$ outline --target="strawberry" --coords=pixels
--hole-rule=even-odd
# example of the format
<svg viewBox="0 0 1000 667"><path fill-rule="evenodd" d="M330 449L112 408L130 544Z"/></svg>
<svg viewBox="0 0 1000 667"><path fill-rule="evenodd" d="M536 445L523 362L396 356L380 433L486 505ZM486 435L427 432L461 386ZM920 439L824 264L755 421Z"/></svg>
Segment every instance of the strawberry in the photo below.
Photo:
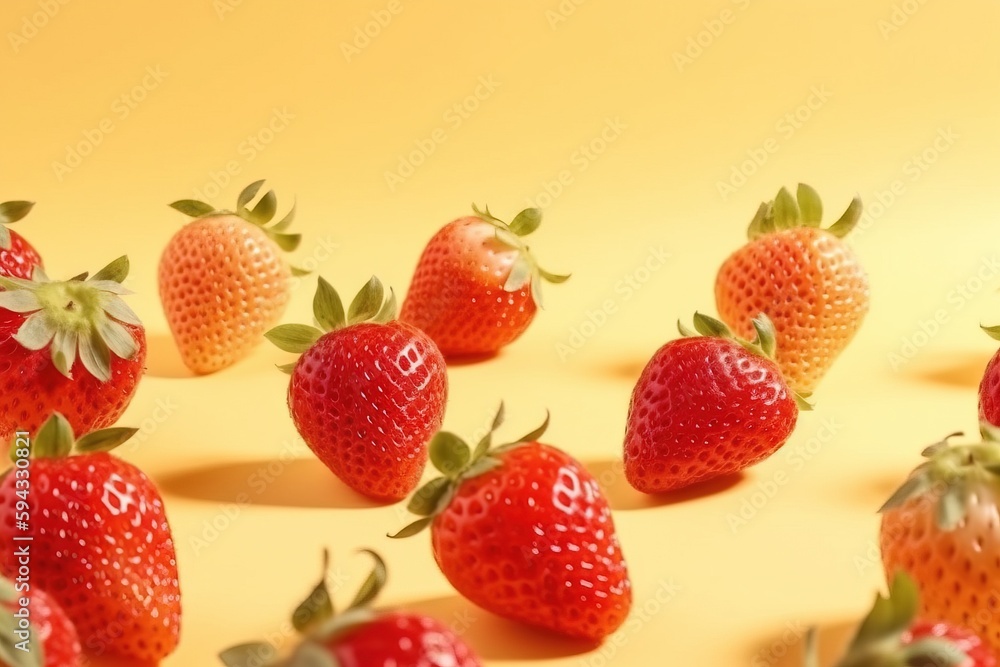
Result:
<svg viewBox="0 0 1000 667"><path fill-rule="evenodd" d="M0 614L0 667L81 667L81 647L75 628L60 606L44 592L31 586L30 581L22 579L17 583L0 578L0 605L6 610Z"/></svg>
<svg viewBox="0 0 1000 667"><path fill-rule="evenodd" d="M384 286L374 276L353 300L346 315L339 294L320 277L314 300L314 315L320 328L304 325L282 325L266 333L266 337L284 351L302 355L296 362L281 368L291 374L287 397L289 409L297 430L315 454L338 477L357 492L379 501L397 501L405 497L417 486L427 459L427 443L442 423L447 395L447 378L444 358L428 335L407 324L395 321L396 305L394 293L383 304Z"/></svg>
<svg viewBox="0 0 1000 667"><path fill-rule="evenodd" d="M142 322L120 296L129 293L121 284L129 272L128 258L122 256L87 280L82 276L66 281L51 281L40 267L35 268L33 280L0 276L0 319L0 443L8 443L17 431L35 432L55 411L61 412L78 432L87 432L114 424L129 404L145 368L146 341Z"/></svg>
<svg viewBox="0 0 1000 667"><path fill-rule="evenodd" d="M225 368L246 357L262 339L262 334L280 320L290 297L290 277L304 273L289 266L281 256L281 251L292 251L299 245L302 236L284 232L294 219L295 207L280 221L268 227L277 209L274 191L268 191L251 210L247 207L265 181L257 181L242 191L238 198L236 212L215 209L209 204L192 200L172 202L171 207L196 219L176 233L165 248L159 263L159 290L166 317L185 364L195 373L208 374Z"/></svg>
<svg viewBox="0 0 1000 667"><path fill-rule="evenodd" d="M979 388L979 420L994 426L1000 426L1000 349L990 360L984 372ZM991 327L983 327L984 331L994 339L1000 340L1000 325Z"/></svg>
<svg viewBox="0 0 1000 667"><path fill-rule="evenodd" d="M950 440L955 434L923 450L925 462L916 468L903 485L894 493L880 510L882 515L880 541L883 562L888 578L902 571L911 576L921 588L921 616L969 628L991 646L994 652L1000 652L1000 582L997 559L1000 552L1000 522L998 518L998 487L1000 483L1000 443L987 439L975 444L953 445Z"/></svg>
<svg viewBox="0 0 1000 667"><path fill-rule="evenodd" d="M134 466L107 453L135 433L137 429L114 428L93 432L77 440L66 418L56 412L31 441L19 436L14 451L20 463L0 481L0 574L17 577L22 548L30 552L31 585L44 589L58 602L75 625L85 649L99 653L107 653L139 661L158 661L173 651L179 639L180 599L174 544L159 493L148 477Z"/></svg>
<svg viewBox="0 0 1000 667"><path fill-rule="evenodd" d="M473 206L476 215L457 219L442 228L428 243L419 261L401 312L401 319L425 331L435 342L447 358L482 356L492 355L521 336L528 327L541 303L541 282L562 283L570 276L553 274L541 269L525 242L525 238L540 226L542 214L537 208L521 211L509 225L493 216L487 207L484 212Z"/></svg>
<svg viewBox="0 0 1000 667"><path fill-rule="evenodd" d="M773 359L775 350L775 328L763 313L752 322L756 335L752 342L736 338L724 323L697 313L693 321L699 335L678 324L684 337L667 343L651 357L632 393L624 444L625 475L634 488L645 493L661 493L741 471L769 457L785 443L794 430L799 410L811 407L790 389Z"/></svg>
<svg viewBox="0 0 1000 667"><path fill-rule="evenodd" d="M0 202L0 276L7 276L26 279L31 278L35 266L42 266L42 261L38 252L23 237L4 226L14 223L26 216L34 206L33 202L22 201Z"/></svg>
<svg viewBox="0 0 1000 667"><path fill-rule="evenodd" d="M580 463L560 449L537 442L548 426L548 420L538 429L509 444L491 447L495 430L502 424L504 413L502 405L490 431L473 450L459 436L446 432L437 433L430 447L430 459L443 475L430 481L413 496L407 509L422 517L393 537L408 537L430 525L433 554L441 571L460 594L489 612L560 634L596 642L614 632L624 622L631 605L631 585L607 501L593 476Z"/></svg>
<svg viewBox="0 0 1000 667"><path fill-rule="evenodd" d="M858 223L862 211L860 199L855 198L840 219L827 229L821 229L822 205L817 192L805 184L800 184L795 198L783 187L773 202L762 203L748 229L750 242L732 254L722 265L717 276L715 288L717 306L720 316L739 336L749 336L753 334L752 319L760 312L766 313L775 325L778 347L777 362L791 387L804 395L812 393L820 380L857 332L869 308L868 278L850 247L842 240Z"/></svg>
<svg viewBox="0 0 1000 667"><path fill-rule="evenodd" d="M293 614L292 626L304 636L287 661L267 661L276 652L272 645L260 642L243 644L222 652L219 657L227 667L401 667L480 667L481 663L470 647L445 625L432 617L402 612L372 610L370 606L386 584L387 574L385 563L375 551L363 550L375 560L375 567L347 609L339 614L335 614L332 598L326 582L328 556L324 556L323 578Z"/></svg>
<svg viewBox="0 0 1000 667"><path fill-rule="evenodd" d="M906 574L898 573L892 581L888 597L877 596L872 610L862 622L847 650L847 654L837 663L837 667L893 667L916 666L941 667L997 667L996 658L979 637L965 629L944 623L917 620L919 594L916 584ZM819 667L815 631L810 631L806 638L806 667Z"/></svg>

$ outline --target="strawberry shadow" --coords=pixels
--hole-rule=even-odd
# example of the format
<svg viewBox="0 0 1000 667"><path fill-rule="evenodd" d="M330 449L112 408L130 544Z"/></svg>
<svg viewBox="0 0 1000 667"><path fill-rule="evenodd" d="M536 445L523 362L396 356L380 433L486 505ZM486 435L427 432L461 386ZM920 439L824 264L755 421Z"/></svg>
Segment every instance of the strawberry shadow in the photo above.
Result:
<svg viewBox="0 0 1000 667"><path fill-rule="evenodd" d="M788 622L783 630L776 631L774 635L764 638L747 649L747 653L743 662L754 665L768 665L768 667L800 667L804 666L805 633L809 626L799 622ZM857 627L856 621L842 621L816 625L819 661L819 667L830 667L842 658Z"/></svg>
<svg viewBox="0 0 1000 667"><path fill-rule="evenodd" d="M390 503L378 503L351 490L319 461L312 459L294 459L289 461L273 460L261 460L214 464L165 474L157 479L158 484L165 493L190 499L216 503L231 503L278 507L359 509L381 507Z"/></svg>
<svg viewBox="0 0 1000 667"><path fill-rule="evenodd" d="M487 661L532 661L551 660L581 655L596 649L597 645L593 642L573 639L557 635L503 618L481 609L458 595L417 600L399 605L396 609L430 616L441 622L471 646L478 656Z"/></svg>
<svg viewBox="0 0 1000 667"><path fill-rule="evenodd" d="M169 379L192 378L197 376L183 364L181 355L170 333L147 333L147 339L146 374L152 377Z"/></svg>
<svg viewBox="0 0 1000 667"><path fill-rule="evenodd" d="M620 359L597 366L595 370L597 374L603 377L618 380L629 381L633 383L637 382L649 361L649 357L643 358Z"/></svg>
<svg viewBox="0 0 1000 667"><path fill-rule="evenodd" d="M658 494L645 494L633 488L624 475L622 460L596 460L583 463L589 472L594 476L613 510L618 511L629 511L649 509L694 501L722 493L741 483L747 476L743 473L736 473L720 477L674 491Z"/></svg>
<svg viewBox="0 0 1000 667"><path fill-rule="evenodd" d="M978 388L986 367L994 353L987 352L953 351L932 354L928 352L916 359L901 372L919 381L961 388Z"/></svg>
<svg viewBox="0 0 1000 667"><path fill-rule="evenodd" d="M85 654L81 662L81 667L158 667L159 662L152 662L107 655L93 655Z"/></svg>

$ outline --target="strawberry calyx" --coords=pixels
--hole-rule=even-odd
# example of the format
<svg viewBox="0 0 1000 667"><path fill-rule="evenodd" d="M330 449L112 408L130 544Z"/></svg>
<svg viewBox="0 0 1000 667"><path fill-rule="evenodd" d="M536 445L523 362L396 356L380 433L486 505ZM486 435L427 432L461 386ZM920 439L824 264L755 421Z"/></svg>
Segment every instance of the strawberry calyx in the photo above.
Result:
<svg viewBox="0 0 1000 667"><path fill-rule="evenodd" d="M110 452L134 436L140 429L123 427L114 427L97 430L79 437L74 434L72 426L60 412L54 412L43 424L30 440L28 458L35 459L53 459L99 452ZM24 457L18 440L10 451L11 459L15 462Z"/></svg>
<svg viewBox="0 0 1000 667"><path fill-rule="evenodd" d="M523 209L509 224L493 215L487 206L481 209L473 203L473 211L478 217L495 228L496 239L501 243L517 251L518 255L502 288L507 292L517 292L530 283L532 298L539 307L543 306L541 287L543 281L555 284L565 283L571 276L567 274L554 274L541 268L524 239L539 228L542 218L542 211L537 208Z"/></svg>
<svg viewBox="0 0 1000 667"><path fill-rule="evenodd" d="M296 212L296 203L281 220L272 224L277 208L276 196L273 190L268 190L251 209L249 203L255 198L265 181L262 179L248 185L238 196L236 210L217 209L211 205L197 200L186 199L173 202L169 206L182 213L196 219L225 215L235 215L258 227L285 252L292 252L300 245L302 234L291 234L286 231L294 220ZM308 274L310 272L291 266L293 274L299 276Z"/></svg>
<svg viewBox="0 0 1000 667"><path fill-rule="evenodd" d="M967 514L971 497L984 487L1000 489L1000 430L984 422L981 426L982 442L957 445L951 443L951 438L963 436L961 432L950 434L940 441L925 448L922 454L927 460L916 468L907 479L880 508L879 513L900 507L912 499L936 494L936 521L940 530L949 532L957 528Z"/></svg>
<svg viewBox="0 0 1000 667"><path fill-rule="evenodd" d="M18 604L20 598L27 597L28 593L19 591L13 582L4 577L0 577L0 663L13 667L40 667L45 664L44 647L40 641L34 641L29 651L18 650L15 645L18 640L16 631L24 629L20 624L21 620L15 616L15 608ZM31 629L32 638L38 640L37 632Z"/></svg>
<svg viewBox="0 0 1000 667"><path fill-rule="evenodd" d="M313 301L313 309L316 326L299 324L287 324L276 326L263 335L281 350L295 354L302 354L326 333L364 322L388 323L397 317L397 301L393 290L389 288L389 298L385 298L384 288L378 277L372 276L355 296L346 312L339 293L320 275ZM291 373L295 363L277 366L282 372Z"/></svg>
<svg viewBox="0 0 1000 667"><path fill-rule="evenodd" d="M696 311L693 318L693 330L678 319L678 329L683 337L696 337L700 336L727 339L734 341L753 354L774 361L777 347L776 336L776 330L773 323L767 315L762 312L751 321L756 334L752 340L747 340L735 335L725 323L717 319ZM789 387L799 409L806 411L813 410L813 405L808 401L809 395L794 391Z"/></svg>
<svg viewBox="0 0 1000 667"><path fill-rule="evenodd" d="M374 620L378 615L370 606L385 586L387 579L387 569L384 561L378 553L364 548L359 551L373 557L374 567L344 612L336 613L327 578L330 559L329 550L324 550L322 574L320 580L308 596L292 613L292 626L304 638L287 660L264 663L261 658L274 654L274 649L269 643L253 642L232 647L221 652L218 657L228 667L263 667L268 664L277 667L339 667L338 662L326 647L339 636L351 629Z"/></svg>
<svg viewBox="0 0 1000 667"><path fill-rule="evenodd" d="M946 638L928 637L907 641L906 634L915 621L919 607L919 591L913 580L903 572L898 572L890 585L888 596L877 595L872 609L860 625L843 658L834 667L922 667L928 665L939 667L959 667L970 660L970 656ZM804 667L819 667L818 650L815 627L806 634Z"/></svg>
<svg viewBox="0 0 1000 667"><path fill-rule="evenodd" d="M26 216L34 206L34 202L24 201L11 201L0 203L0 248L5 250L11 248L11 238L10 231L6 226L18 221Z"/></svg>
<svg viewBox="0 0 1000 667"><path fill-rule="evenodd" d="M505 409L502 402L489 430L473 448L464 440L451 432L441 431L436 434L429 445L429 457L435 468L441 473L440 477L432 479L414 493L407 506L409 512L421 517L389 537L396 539L409 537L422 531L448 506L457 490L466 481L503 465L498 455L515 448L538 440L548 429L550 418L548 411L542 425L521 437L500 445L493 445L494 434L505 421Z"/></svg>
<svg viewBox="0 0 1000 667"><path fill-rule="evenodd" d="M121 285L129 273L129 259L123 255L89 278L84 274L65 281L55 281L49 278L41 267L35 267L31 280L0 275L0 308L28 315L13 338L25 348L34 351L50 347L53 364L59 372L67 378L72 379L72 368L78 356L88 372L103 383L111 379L111 355L130 360L138 351L138 344L123 324L143 326L138 317L120 296L132 293Z"/></svg>
<svg viewBox="0 0 1000 667"><path fill-rule="evenodd" d="M821 199L815 189L805 184L799 183L795 197L784 186L780 189L775 199L761 204L758 209L748 228L748 238L753 240L768 234L801 227L810 228L820 228L823 210ZM839 219L825 230L839 238L844 238L854 229L860 220L862 212L862 203L860 198L856 196Z"/></svg>

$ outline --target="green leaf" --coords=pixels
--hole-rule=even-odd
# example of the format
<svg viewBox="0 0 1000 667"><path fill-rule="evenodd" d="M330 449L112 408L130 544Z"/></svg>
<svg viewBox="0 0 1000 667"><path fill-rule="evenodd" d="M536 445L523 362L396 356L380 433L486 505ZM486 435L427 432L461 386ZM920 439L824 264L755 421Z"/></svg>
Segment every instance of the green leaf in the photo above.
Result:
<svg viewBox="0 0 1000 667"><path fill-rule="evenodd" d="M477 444L472 456L472 461L478 461L488 452L492 444L492 436L500 427L503 423L505 418L505 404L501 401L497 412L491 424L490 429Z"/></svg>
<svg viewBox="0 0 1000 667"><path fill-rule="evenodd" d="M373 322L382 323L387 323L397 318L398 314L398 302L394 290L390 288L390 295L376 315L372 319Z"/></svg>
<svg viewBox="0 0 1000 667"><path fill-rule="evenodd" d="M290 234L275 232L269 229L264 231L284 252L291 252L297 249L301 242L302 234Z"/></svg>
<svg viewBox="0 0 1000 667"><path fill-rule="evenodd" d="M10 603L15 601L20 597L13 582L0 576L0 603Z"/></svg>
<svg viewBox="0 0 1000 667"><path fill-rule="evenodd" d="M124 255L114 260L91 277L88 282L109 281L121 284L128 276L130 268L129 258Z"/></svg>
<svg viewBox="0 0 1000 667"><path fill-rule="evenodd" d="M369 605L378 595L385 585L387 580L387 571L385 563L381 557L376 552L366 549L362 549L360 553L365 553L372 557L374 561L374 565L373 569L365 581L348 607L348 609L358 609Z"/></svg>
<svg viewBox="0 0 1000 667"><path fill-rule="evenodd" d="M311 271L304 269L298 267L293 265L289 266L291 272L294 277L303 277L311 274Z"/></svg>
<svg viewBox="0 0 1000 667"><path fill-rule="evenodd" d="M458 436L446 431L439 431L432 439L429 445L429 457L435 468L448 477L455 478L469 462L471 455L468 444Z"/></svg>
<svg viewBox="0 0 1000 667"><path fill-rule="evenodd" d="M524 246L524 245L520 238L504 228L497 227L495 231L495 238L502 244L512 249L521 250Z"/></svg>
<svg viewBox="0 0 1000 667"><path fill-rule="evenodd" d="M276 212L276 196L273 190L269 190L257 203L253 209L249 212L249 219L256 224L260 226L265 226L272 219Z"/></svg>
<svg viewBox="0 0 1000 667"><path fill-rule="evenodd" d="M140 430L136 428L113 427L92 432L80 438L75 445L75 452L82 454L97 452L109 452L118 447L135 435Z"/></svg>
<svg viewBox="0 0 1000 667"><path fill-rule="evenodd" d="M834 224L829 227L827 231L839 238L844 238L853 230L861 219L862 211L862 203L860 197L855 197L842 215Z"/></svg>
<svg viewBox="0 0 1000 667"><path fill-rule="evenodd" d="M859 628L851 644L852 649L880 642L899 635L910 627L916 615L918 604L918 590L913 581L904 572L898 572L893 580L888 597L877 596L872 609Z"/></svg>
<svg viewBox="0 0 1000 667"><path fill-rule="evenodd" d="M348 323L352 324L367 321L374 317L381 309L384 295L383 286L377 277L373 277L365 284L352 301L348 313Z"/></svg>
<svg viewBox="0 0 1000 667"><path fill-rule="evenodd" d="M820 667L818 648L817 628L811 626L807 631L804 642L804 658L803 667Z"/></svg>
<svg viewBox="0 0 1000 667"><path fill-rule="evenodd" d="M768 215L769 209L769 204L766 202L762 202L759 206L755 214L748 227L748 239L753 240L764 234L763 227L762 227Z"/></svg>
<svg viewBox="0 0 1000 667"><path fill-rule="evenodd" d="M571 278L571 274L555 274L547 271L539 267L538 270L539 275L547 282L554 284L560 284L565 282Z"/></svg>
<svg viewBox="0 0 1000 667"><path fill-rule="evenodd" d="M84 334L79 340L79 353L80 359L87 371L95 378L102 382L107 382L111 376L111 358L110 349L98 333L94 332L89 335Z"/></svg>
<svg viewBox="0 0 1000 667"><path fill-rule="evenodd" d="M329 282L321 276L318 279L317 288L313 302L314 315L321 328L328 332L343 328L346 324L345 310L339 295Z"/></svg>
<svg viewBox="0 0 1000 667"><path fill-rule="evenodd" d="M695 331L686 325L678 318L677 327L679 332L682 337L697 337L699 334Z"/></svg>
<svg viewBox="0 0 1000 667"><path fill-rule="evenodd" d="M142 323L137 314L121 298L115 297L108 298L101 304L106 314L118 321L136 326L142 326Z"/></svg>
<svg viewBox="0 0 1000 667"><path fill-rule="evenodd" d="M477 460L468 467L461 475L462 480L472 479L503 465L503 461L499 459L488 455ZM519 443L514 443L505 446L509 448L517 445Z"/></svg>
<svg viewBox="0 0 1000 667"><path fill-rule="evenodd" d="M61 413L55 412L45 421L34 438L32 445L32 453L34 458L62 458L67 456L71 453L75 440L72 428L68 421Z"/></svg>
<svg viewBox="0 0 1000 667"><path fill-rule="evenodd" d="M693 319L695 330L703 336L725 338L732 338L733 334L727 326L718 319L696 312Z"/></svg>
<svg viewBox="0 0 1000 667"><path fill-rule="evenodd" d="M992 338L996 340L1000 340L1000 325L990 326L985 326L981 325L981 329L988 335Z"/></svg>
<svg viewBox="0 0 1000 667"><path fill-rule="evenodd" d="M11 235L10 231L4 226L0 223L0 248L5 250L11 248Z"/></svg>
<svg viewBox="0 0 1000 667"><path fill-rule="evenodd" d="M293 372L297 362L292 362L285 364L280 364L276 365L277 369L286 374L291 375Z"/></svg>
<svg viewBox="0 0 1000 667"><path fill-rule="evenodd" d="M756 337L754 343L758 345L766 357L774 360L777 345L776 340L776 330L773 323L767 315L763 312L751 321L756 333Z"/></svg>
<svg viewBox="0 0 1000 667"><path fill-rule="evenodd" d="M533 271L533 267L530 260L521 254L514 262L503 288L507 292L516 292L521 290L528 284L531 279Z"/></svg>
<svg viewBox="0 0 1000 667"><path fill-rule="evenodd" d="M53 339L56 334L57 329L48 313L44 311L37 311L28 316L15 334L14 339L23 347L28 350L36 351L44 349Z"/></svg>
<svg viewBox="0 0 1000 667"><path fill-rule="evenodd" d="M981 437L984 442L993 442L995 443L1000 442L1000 428L983 419L980 423L980 433Z"/></svg>
<svg viewBox="0 0 1000 667"><path fill-rule="evenodd" d="M14 223L24 218L33 208L35 202L23 201L9 201L0 203L0 226Z"/></svg>
<svg viewBox="0 0 1000 667"><path fill-rule="evenodd" d="M537 230L542 220L542 211L537 208L529 208L518 213L509 226L511 232L520 237L528 236L533 232Z"/></svg>
<svg viewBox="0 0 1000 667"><path fill-rule="evenodd" d="M180 200L172 203L169 206L182 213L191 217L197 218L215 212L215 208L206 203L195 200Z"/></svg>
<svg viewBox="0 0 1000 667"><path fill-rule="evenodd" d="M244 188L238 196L237 201L237 213L241 215L241 217L247 217L242 213L245 212L248 205L254 198L259 190L265 182L266 179L262 179L254 182Z"/></svg>
<svg viewBox="0 0 1000 667"><path fill-rule="evenodd" d="M901 651L902 665L926 665L930 667L958 667L975 664L967 653L962 650L956 643L943 637L925 637L903 647Z"/></svg>
<svg viewBox="0 0 1000 667"><path fill-rule="evenodd" d="M113 320L103 317L98 326L98 334L113 354L122 359L132 359L138 351L138 345L129 331L121 324Z"/></svg>
<svg viewBox="0 0 1000 667"><path fill-rule="evenodd" d="M403 539L417 534L423 530L432 523L434 517L423 517L406 526L396 533L388 535L391 539Z"/></svg>
<svg viewBox="0 0 1000 667"><path fill-rule="evenodd" d="M300 634L307 634L326 621L334 616L334 608L332 600L327 584L327 575L330 560L329 551L324 549L323 553L321 577L307 598L299 604L293 613L292 620L293 626Z"/></svg>
<svg viewBox="0 0 1000 667"><path fill-rule="evenodd" d="M295 651L291 657L286 661L275 667L340 667L339 663L327 648L312 641L305 641L296 647Z"/></svg>
<svg viewBox="0 0 1000 667"><path fill-rule="evenodd" d="M226 667L264 667L269 664L268 660L276 656L276 649L269 644L261 642L256 642L238 645L227 649L221 652L218 657Z"/></svg>
<svg viewBox="0 0 1000 667"><path fill-rule="evenodd" d="M800 183L797 188L797 199L798 207L801 213L801 221L805 227L819 227L821 222L823 212L821 199L817 191L807 184Z"/></svg>
<svg viewBox="0 0 1000 667"><path fill-rule="evenodd" d="M295 219L297 203L296 201L285 216L281 220L270 227L270 230L274 232L279 232L283 231L289 227Z"/></svg>
<svg viewBox="0 0 1000 667"><path fill-rule="evenodd" d="M21 313L33 312L41 309L41 305L35 292L30 290L9 290L0 292L0 308L8 310L12 312Z"/></svg>
<svg viewBox="0 0 1000 667"><path fill-rule="evenodd" d="M67 378L72 379L71 370L76 360L78 345L78 336L76 332L72 331L58 331L53 339L51 348L53 363L57 370Z"/></svg>
<svg viewBox="0 0 1000 667"><path fill-rule="evenodd" d="M487 204L482 211L474 202L471 207L476 215L486 221L499 224L505 227L508 226L503 221L493 215L490 211Z"/></svg>
<svg viewBox="0 0 1000 667"><path fill-rule="evenodd" d="M544 421L540 426L523 436L500 447L499 449L509 448L521 444L536 442L547 430L550 424L550 414L548 410L546 410L546 417Z"/></svg>
<svg viewBox="0 0 1000 667"><path fill-rule="evenodd" d="M936 522L939 529L945 532L952 532L967 515L965 492L964 488L959 486L948 487L941 495L936 510Z"/></svg>
<svg viewBox="0 0 1000 667"><path fill-rule="evenodd" d="M418 516L431 516L435 514L443 498L451 493L454 488L452 480L446 477L438 477L430 481L415 492L408 503L407 508L409 512Z"/></svg>
<svg viewBox="0 0 1000 667"><path fill-rule="evenodd" d="M290 353L301 354L306 351L322 336L324 332L313 326L298 324L286 324L277 326L264 334L265 338L282 350Z"/></svg>
<svg viewBox="0 0 1000 667"><path fill-rule="evenodd" d="M882 513L892 509L899 508L909 500L922 495L932 487L932 483L928 474L915 473L908 478L890 497L877 512Z"/></svg>
<svg viewBox="0 0 1000 667"><path fill-rule="evenodd" d="M787 188L782 187L779 191L775 199L773 206L773 215L775 228L778 230L792 229L798 225L801 215L797 203Z"/></svg>
<svg viewBox="0 0 1000 667"><path fill-rule="evenodd" d="M33 628L29 629L33 642L27 652L16 647L18 639L15 634L17 627L17 621L11 612L5 612L0 623L0 664L7 665L11 667L41 667L44 663L44 651L37 633Z"/></svg>
<svg viewBox="0 0 1000 667"><path fill-rule="evenodd" d="M947 435L941 440L928 446L922 450L921 455L927 458L931 458L948 449L951 447L950 440L953 438L965 436L962 431L957 431Z"/></svg>
<svg viewBox="0 0 1000 667"><path fill-rule="evenodd" d="M806 395L795 391L792 391L793 398L799 411L804 412L811 412L815 406L808 400Z"/></svg>

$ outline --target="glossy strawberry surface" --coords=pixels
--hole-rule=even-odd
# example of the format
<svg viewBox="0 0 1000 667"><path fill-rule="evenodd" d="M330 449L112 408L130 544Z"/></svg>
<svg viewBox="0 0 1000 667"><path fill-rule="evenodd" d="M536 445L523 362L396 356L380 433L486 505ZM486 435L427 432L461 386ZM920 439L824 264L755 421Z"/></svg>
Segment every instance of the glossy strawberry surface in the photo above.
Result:
<svg viewBox="0 0 1000 667"><path fill-rule="evenodd" d="M430 617L396 612L384 614L369 622L351 628L328 642L327 646L337 661L338 667L480 667L481 663L468 645L442 623Z"/></svg>

